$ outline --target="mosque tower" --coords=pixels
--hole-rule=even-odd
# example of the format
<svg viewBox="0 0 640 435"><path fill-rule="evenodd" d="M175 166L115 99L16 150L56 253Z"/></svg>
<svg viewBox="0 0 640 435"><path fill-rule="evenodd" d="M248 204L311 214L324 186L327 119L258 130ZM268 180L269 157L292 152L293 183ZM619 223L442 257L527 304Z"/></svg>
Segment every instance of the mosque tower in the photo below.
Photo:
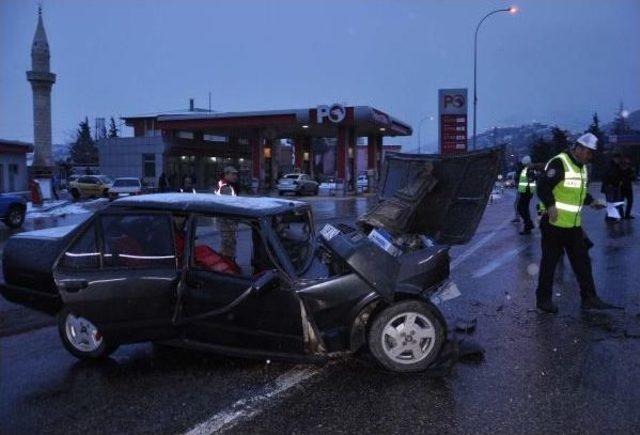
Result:
<svg viewBox="0 0 640 435"><path fill-rule="evenodd" d="M52 156L51 100L51 89L56 79L56 75L50 72L50 54L48 42L44 27L42 16L42 8L38 7L38 22L31 49L32 69L26 73L27 79L31 84L33 95L34 154L32 171L34 176L50 176L54 164Z"/></svg>

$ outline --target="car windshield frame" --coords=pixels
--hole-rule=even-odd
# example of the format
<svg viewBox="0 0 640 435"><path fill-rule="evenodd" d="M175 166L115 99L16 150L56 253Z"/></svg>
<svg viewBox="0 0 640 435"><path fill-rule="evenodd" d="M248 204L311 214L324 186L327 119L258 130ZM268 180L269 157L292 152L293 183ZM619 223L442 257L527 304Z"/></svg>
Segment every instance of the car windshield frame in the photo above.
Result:
<svg viewBox="0 0 640 435"><path fill-rule="evenodd" d="M314 256L317 245L315 228L311 210L309 209L303 209L301 210L294 210L269 216L264 220L264 224L269 228L272 235L272 243L276 243L279 247L280 251L292 268L294 278L303 275L309 268L313 262ZM297 262L292 258L290 249L294 246L290 242L282 238L282 232L277 229L274 224L277 219L292 214L296 217L302 217L307 225L308 236L304 242L308 251L302 262ZM285 224L298 223L296 222L283 222Z"/></svg>

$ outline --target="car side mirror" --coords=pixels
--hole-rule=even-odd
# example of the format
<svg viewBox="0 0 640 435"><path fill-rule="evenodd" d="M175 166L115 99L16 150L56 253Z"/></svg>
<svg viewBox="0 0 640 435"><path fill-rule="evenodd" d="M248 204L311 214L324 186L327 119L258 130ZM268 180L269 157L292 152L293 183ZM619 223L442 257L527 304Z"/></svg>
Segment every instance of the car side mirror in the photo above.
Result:
<svg viewBox="0 0 640 435"><path fill-rule="evenodd" d="M252 288L252 292L257 295L261 294L274 286L279 280L279 276L277 270L267 270L260 275L253 283Z"/></svg>

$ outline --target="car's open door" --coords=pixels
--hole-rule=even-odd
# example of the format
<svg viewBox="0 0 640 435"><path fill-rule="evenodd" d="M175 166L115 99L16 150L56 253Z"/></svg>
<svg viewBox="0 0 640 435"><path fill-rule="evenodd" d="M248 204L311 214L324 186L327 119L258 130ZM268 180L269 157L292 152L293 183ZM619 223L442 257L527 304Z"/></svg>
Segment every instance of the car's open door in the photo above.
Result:
<svg viewBox="0 0 640 435"><path fill-rule="evenodd" d="M382 166L379 188L379 202L358 221L367 226L384 228L394 233L412 233L429 235L441 244L462 244L468 242L474 234L486 206L498 173L502 155L501 149L490 149L457 156L449 156L393 153L387 155Z"/></svg>
<svg viewBox="0 0 640 435"><path fill-rule="evenodd" d="M296 293L278 280L263 291L255 292L251 289L269 269L264 267L268 263L256 257L264 255L264 240L260 234L260 223L238 219L203 215L194 217L185 260L188 265L180 292L180 301L176 315L177 324L183 326L186 338L208 346L211 350L224 349L224 353L232 353L230 349L242 350L244 354L259 353L304 354L301 304ZM235 240L235 256L221 256L233 245L229 239Z"/></svg>
<svg viewBox="0 0 640 435"><path fill-rule="evenodd" d="M54 269L54 278L64 303L75 315L85 317L97 326L104 335L121 343L173 337L177 331L172 322L175 303L176 288L180 278L176 262L171 217L170 213L142 212L129 212L103 212L85 224L85 227L63 252Z"/></svg>

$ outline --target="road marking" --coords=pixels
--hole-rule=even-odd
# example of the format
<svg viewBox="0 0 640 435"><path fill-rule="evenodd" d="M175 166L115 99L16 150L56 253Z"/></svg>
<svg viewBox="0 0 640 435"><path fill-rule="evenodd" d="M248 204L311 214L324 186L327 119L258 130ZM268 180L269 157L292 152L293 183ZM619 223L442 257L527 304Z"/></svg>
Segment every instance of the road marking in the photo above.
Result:
<svg viewBox="0 0 640 435"><path fill-rule="evenodd" d="M524 245L519 247L512 249L504 253L491 261L486 265L478 270L473 274L473 278L478 278L484 276L488 274L496 269L504 263L513 259L517 254L529 246Z"/></svg>
<svg viewBox="0 0 640 435"><path fill-rule="evenodd" d="M260 406L266 401L283 393L302 382L313 377L319 373L321 369L311 368L307 366L297 366L275 379L272 384L265 387L260 393L245 399L240 399L227 408L215 414L207 420L197 425L184 434L187 435L201 435L221 432L230 429L242 420L247 420L262 412L263 408Z"/></svg>
<svg viewBox="0 0 640 435"><path fill-rule="evenodd" d="M450 269L452 270L454 269L479 249L483 247L487 243L499 232L503 230L510 222L512 218L507 218L491 232L486 235L453 261L452 261Z"/></svg>
<svg viewBox="0 0 640 435"><path fill-rule="evenodd" d="M200 435L223 432L233 427L242 421L246 421L262 412L265 402L276 397L306 380L320 373L325 368L311 368L303 366L297 366L278 377L271 385L265 386L261 392L245 399L240 399L227 408L215 414L207 420L195 426L185 433L185 435ZM452 262L451 271L492 239L496 234L504 229L509 223L512 218L508 218L497 227L477 242Z"/></svg>

